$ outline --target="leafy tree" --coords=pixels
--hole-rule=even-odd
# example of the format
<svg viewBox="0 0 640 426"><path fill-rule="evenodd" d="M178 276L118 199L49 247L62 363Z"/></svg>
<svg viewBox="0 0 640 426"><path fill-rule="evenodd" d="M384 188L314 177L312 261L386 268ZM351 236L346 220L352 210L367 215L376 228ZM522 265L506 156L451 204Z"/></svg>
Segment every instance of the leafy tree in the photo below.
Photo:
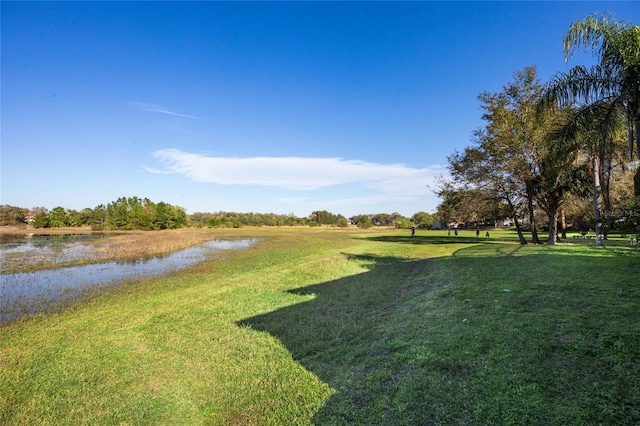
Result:
<svg viewBox="0 0 640 426"><path fill-rule="evenodd" d="M585 166L578 162L577 154L570 146L567 148L566 144L560 143L552 136L556 134L552 133L546 147L541 147L541 153L539 162L538 173L533 180L534 196L537 202L545 212L548 218L549 233L547 243L553 245L558 239L558 231L557 226L560 210L567 195L572 192L578 192L588 186L589 176Z"/></svg>
<svg viewBox="0 0 640 426"><path fill-rule="evenodd" d="M60 227L64 227L69 226L69 217L67 213L63 207L57 206L50 211L49 216L49 227L53 227L55 228Z"/></svg>
<svg viewBox="0 0 640 426"><path fill-rule="evenodd" d="M490 134L498 144L494 148L505 150L507 160L505 164L517 184L521 187L520 191L524 196L533 242L539 243L536 226L534 202L534 181L538 172L539 151L542 135L541 117L537 109L537 104L543 88L537 77L536 67L532 66L515 72L513 81L508 83L501 92L495 95L481 96L486 102L484 119L489 121ZM494 102L497 96L498 102Z"/></svg>
<svg viewBox="0 0 640 426"><path fill-rule="evenodd" d="M193 226L198 227L198 228L208 226L208 222L212 219L213 215L212 213L196 212L192 214L191 213L190 218L191 222Z"/></svg>
<svg viewBox="0 0 640 426"><path fill-rule="evenodd" d="M397 212L393 212L391 215L392 223L397 228L408 228L412 225L410 225L410 220L406 217Z"/></svg>
<svg viewBox="0 0 640 426"><path fill-rule="evenodd" d="M371 220L373 225L376 226L389 226L393 225L393 221L392 216L386 213L378 213L371 216Z"/></svg>
<svg viewBox="0 0 640 426"><path fill-rule="evenodd" d="M499 214L501 202L506 204L507 210L513 217L521 243L527 244L520 229L519 214L523 206L527 213L534 243L539 242L536 226L536 206L542 208L548 216L550 235L548 244L555 244L557 237L557 223L559 212L568 193L583 189L585 169L578 163L577 139L552 130L565 121L569 113L564 109L538 109L543 94L542 85L538 82L535 67L528 67L514 74L514 81L505 86L502 92L494 94L483 93L480 98L483 102L485 127L475 132L476 146L465 149L464 153L456 153L449 158L450 170L454 180L453 188L444 188L450 205L457 214L464 212L464 218L477 224L488 211L495 207L495 215ZM470 206L465 211L459 206Z"/></svg>
<svg viewBox="0 0 640 426"><path fill-rule="evenodd" d="M188 218L185 209L179 206L172 206L173 214L173 225L174 229L185 227L189 225Z"/></svg>
<svg viewBox="0 0 640 426"><path fill-rule="evenodd" d="M155 215L153 219L153 224L156 229L172 229L173 219L173 213L170 205L163 202L160 202L155 205Z"/></svg>
<svg viewBox="0 0 640 426"><path fill-rule="evenodd" d="M338 215L338 219L336 225L341 228L346 228L348 225L348 221L344 216L340 215Z"/></svg>
<svg viewBox="0 0 640 426"><path fill-rule="evenodd" d="M320 211L313 211L309 217L310 220L314 220L317 224L322 225L333 225L337 224L338 217L332 213L325 210Z"/></svg>
<svg viewBox="0 0 640 426"><path fill-rule="evenodd" d="M459 217L458 210L461 198L459 193L460 189L454 187L452 182L442 180L439 184L440 188L436 192L437 194L442 200L438 206L437 205L436 217L439 222L448 227L451 222L458 222Z"/></svg>
<svg viewBox="0 0 640 426"><path fill-rule="evenodd" d="M478 189L485 192L491 201L502 200L507 206L516 226L521 244L527 243L522 233L519 217L524 206L529 216L533 242L538 242L534 212L534 183L538 173L539 159L539 146L542 140L543 130L540 119L540 115L536 107L543 87L537 79L535 67L528 67L514 74L514 81L506 85L500 93L482 93L479 98L483 103L485 126L474 133L475 146L465 149L464 153L456 153L449 158L450 170L456 185L467 189ZM445 187L441 189L450 196L452 202L462 194L456 194L457 189Z"/></svg>
<svg viewBox="0 0 640 426"><path fill-rule="evenodd" d="M27 221L27 217L29 213L28 209L6 205L0 205L0 226L9 226L24 225Z"/></svg>
<svg viewBox="0 0 640 426"><path fill-rule="evenodd" d="M519 215L511 214L507 206L500 198L496 198L492 193L483 189L476 188L472 189L454 188L449 186L438 194L443 200L439 206L436 216L438 220L447 226L451 223L463 224L467 227L480 224L495 223L499 220Z"/></svg>
<svg viewBox="0 0 640 426"><path fill-rule="evenodd" d="M94 230L100 230L104 229L106 221L107 215L107 209L102 203L93 209L91 213L91 217L89 223Z"/></svg>
<svg viewBox="0 0 640 426"><path fill-rule="evenodd" d="M373 224L370 216L365 214L366 215L361 215L358 217L357 224L358 227L364 229L370 228Z"/></svg>
<svg viewBox="0 0 640 426"><path fill-rule="evenodd" d="M635 197L630 194L627 194L622 197L620 208L619 208L606 214L617 224L617 228L624 234L633 235L636 239L640 239L640 197Z"/></svg>
<svg viewBox="0 0 640 426"><path fill-rule="evenodd" d="M73 213L75 217L74 221L78 223L77 227L78 226L92 225L91 224L91 223L93 215L93 210L90 208L85 208L78 212Z"/></svg>
<svg viewBox="0 0 640 426"><path fill-rule="evenodd" d="M411 221L419 228L426 229L431 229L434 222L434 218L432 214L422 211L416 213L411 217Z"/></svg>
<svg viewBox="0 0 640 426"><path fill-rule="evenodd" d="M106 227L114 229L123 229L127 230L136 229L148 230L155 229L172 229L187 226L188 222L188 218L183 208L177 206L173 206L164 202L154 203L147 198L143 199L136 197L122 197L117 200L107 205L104 223Z"/></svg>
<svg viewBox="0 0 640 426"><path fill-rule="evenodd" d="M208 220L207 225L208 226L212 228L217 228L221 226L221 221L219 217L213 216Z"/></svg>
<svg viewBox="0 0 640 426"><path fill-rule="evenodd" d="M68 218L68 226L75 227L79 227L84 225L83 218L81 212L76 211L76 210L71 209L66 211Z"/></svg>
<svg viewBox="0 0 640 426"><path fill-rule="evenodd" d="M222 227L231 228L239 228L243 227L243 224L239 219L237 214L228 214L224 216L223 216L221 220L221 225Z"/></svg>
<svg viewBox="0 0 640 426"><path fill-rule="evenodd" d="M130 219L129 208L127 200L125 197L120 197L114 202L109 203L106 208L106 218L105 223L107 227L114 229L130 229Z"/></svg>
<svg viewBox="0 0 640 426"><path fill-rule="evenodd" d="M478 188L488 192L495 199L499 198L506 202L513 217L522 244L526 244L520 227L519 216L524 207L528 215L533 242L538 243L533 196L533 182L537 167L539 136L537 116L535 112L535 100L541 90L541 86L537 79L535 67L528 67L521 71L514 72L514 81L506 85L501 92L492 94L484 93L480 96L485 111L483 118L487 124L475 134L477 146L465 152L466 158L453 158L459 163L452 163L455 170L463 176L466 172L459 167L470 167L471 174L467 176L466 180L475 184Z"/></svg>
<svg viewBox="0 0 640 426"><path fill-rule="evenodd" d="M33 217L32 226L35 228L49 228L49 214L47 209L43 207L38 207L33 209L32 208Z"/></svg>
<svg viewBox="0 0 640 426"><path fill-rule="evenodd" d="M301 218L297 218L295 215L291 214L285 218L285 225L290 226L303 225L305 220Z"/></svg>

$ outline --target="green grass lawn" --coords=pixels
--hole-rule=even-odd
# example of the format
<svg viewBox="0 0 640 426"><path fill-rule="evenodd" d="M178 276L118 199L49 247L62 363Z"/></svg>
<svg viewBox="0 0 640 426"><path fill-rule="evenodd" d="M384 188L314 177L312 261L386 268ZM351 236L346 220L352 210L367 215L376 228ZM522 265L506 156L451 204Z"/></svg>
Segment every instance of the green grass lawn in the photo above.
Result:
<svg viewBox="0 0 640 426"><path fill-rule="evenodd" d="M197 425L288 424L384 425L457 424L631 425L640 423L640 251L613 242L600 249L584 241L556 246L519 246L513 233L492 231L490 239L462 235L448 238L445 231L419 231L414 239L407 231L363 232L309 229L278 230L238 229L238 235L263 237L258 245L162 278L140 279L65 312L31 318L0 328L0 423L10 425L61 424Z"/></svg>

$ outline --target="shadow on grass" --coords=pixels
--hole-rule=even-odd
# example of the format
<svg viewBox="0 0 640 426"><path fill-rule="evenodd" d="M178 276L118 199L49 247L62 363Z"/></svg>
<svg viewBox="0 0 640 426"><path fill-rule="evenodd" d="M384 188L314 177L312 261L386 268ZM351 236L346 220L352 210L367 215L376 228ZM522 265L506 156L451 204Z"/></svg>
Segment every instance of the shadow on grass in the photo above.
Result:
<svg viewBox="0 0 640 426"><path fill-rule="evenodd" d="M412 261L395 257L345 255L351 260L366 264L368 272L289 291L295 294L316 296L312 300L244 320L239 324L272 334L288 348L294 359L337 391L313 417L316 424L420 425L439 424L633 424L640 420L640 395L639 290L625 269L631 258L618 258L619 275L601 273L612 266L610 258L545 254L511 257L511 251L498 246L480 255L478 246L460 250L451 258ZM375 237L376 241L421 243L432 240L428 238ZM572 271L589 274L583 279L572 275ZM604 276L619 282L604 281Z"/></svg>
<svg viewBox="0 0 640 426"><path fill-rule="evenodd" d="M359 237L362 239L373 241L388 243L400 243L417 245L430 244L458 244L481 243L494 243L498 242L504 244L504 241L499 241L489 238L480 238L464 236L452 237L432 235L420 235L413 237L401 235L387 235L383 236L373 236Z"/></svg>

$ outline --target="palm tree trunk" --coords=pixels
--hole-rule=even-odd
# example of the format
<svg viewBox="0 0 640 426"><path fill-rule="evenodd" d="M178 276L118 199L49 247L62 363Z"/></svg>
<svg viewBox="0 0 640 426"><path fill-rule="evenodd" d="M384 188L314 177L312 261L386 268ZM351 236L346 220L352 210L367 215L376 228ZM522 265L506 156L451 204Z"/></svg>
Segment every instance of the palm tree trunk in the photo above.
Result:
<svg viewBox="0 0 640 426"><path fill-rule="evenodd" d="M603 212L611 212L611 179L613 166L612 153L610 147L610 140L605 137L604 142L600 150L600 154L599 172L600 178L599 182L600 186L600 194L601 198L600 203L601 216ZM609 214L605 214L604 217L601 230L603 240L607 240L609 230L611 227L611 220Z"/></svg>
<svg viewBox="0 0 640 426"><path fill-rule="evenodd" d="M555 207L553 210L548 213L549 225L548 223L549 229L549 233L547 243L549 245L555 245L557 241L557 229L558 215L558 211Z"/></svg>
<svg viewBox="0 0 640 426"><path fill-rule="evenodd" d="M513 220L514 218L514 222L519 239L520 244L522 245L526 245L528 244L526 239L523 234L522 229L517 218L517 215L514 215Z"/></svg>
<svg viewBox="0 0 640 426"><path fill-rule="evenodd" d="M511 197L505 197L509 207L510 211L513 215L513 218L516 229L519 239L520 244L523 245L527 245L527 241L522 232L522 230L518 221L517 217L518 215L514 206L510 198Z"/></svg>
<svg viewBox="0 0 640 426"><path fill-rule="evenodd" d="M535 245L540 243L536 225L535 220L535 216L533 202L533 184L531 181L527 181L526 185L527 199L527 206L532 237L532 241Z"/></svg>
<svg viewBox="0 0 640 426"><path fill-rule="evenodd" d="M600 210L600 161L598 156L594 156L594 165L593 169L594 177L594 193L593 198L594 212L595 222L596 242L596 246L602 246L602 242L601 227L602 229Z"/></svg>
<svg viewBox="0 0 640 426"><path fill-rule="evenodd" d="M636 110L634 119L635 129L635 135L632 135L632 139L631 140L635 139L636 145L636 152L639 160L640 158L640 103L636 103ZM636 100L638 96L639 94L640 96L640 92L636 92Z"/></svg>
<svg viewBox="0 0 640 426"><path fill-rule="evenodd" d="M635 138L636 143L636 147L637 157L640 161L640 105L638 105L637 110L635 114L634 120L635 128L635 135L633 134L633 130L630 126L629 131L629 136L631 152L631 160L633 160L633 142ZM634 195L638 197L640 194L640 165L638 165L634 177Z"/></svg>

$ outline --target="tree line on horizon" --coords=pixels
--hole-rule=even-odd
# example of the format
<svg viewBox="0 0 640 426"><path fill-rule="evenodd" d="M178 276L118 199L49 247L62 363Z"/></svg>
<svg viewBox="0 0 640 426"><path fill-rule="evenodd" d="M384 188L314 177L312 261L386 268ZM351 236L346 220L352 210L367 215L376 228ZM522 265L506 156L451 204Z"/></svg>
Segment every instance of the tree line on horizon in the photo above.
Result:
<svg viewBox="0 0 640 426"><path fill-rule="evenodd" d="M43 207L30 209L0 204L0 226L23 226L29 224L36 228L53 228L90 226L94 230L150 230L173 229L186 227L233 228L248 226L326 226L346 227L354 224L362 229L377 226L408 228L415 226L421 228L431 228L434 222L434 216L423 211L416 213L410 218L405 217L398 213L360 214L347 218L340 214L334 214L326 210L314 211L307 217L298 217L292 214L220 212L211 213L199 212L187 215L183 208L163 202L155 203L147 198L133 197L123 197L106 205L99 205L93 209L87 208L77 211L59 206L49 210Z"/></svg>
<svg viewBox="0 0 640 426"><path fill-rule="evenodd" d="M473 145L448 157L450 177L441 179L436 190L442 200L436 215L443 221L470 224L503 218L512 219L522 244L529 242L523 233L526 226L533 243L541 243L537 230L543 227L548 233L547 244L555 244L560 236L564 237L569 226L580 229L593 229L596 234L596 244L600 246L610 230L615 229L628 233L640 234L640 74L640 27L627 22L620 22L607 14L589 16L571 25L564 39L565 60L582 47L593 50L600 62L591 68L576 66L567 73L559 73L544 85L538 80L535 65L513 73L513 80L496 93L479 94L484 125L472 134Z"/></svg>
<svg viewBox="0 0 640 426"><path fill-rule="evenodd" d="M176 229L187 225L187 216L185 210L181 207L162 202L154 203L149 198L129 197L121 197L105 206L101 204L92 209L86 208L79 211L58 206L50 210L43 207L38 207L30 209L4 205L0 206L0 225L5 226L9 225L18 226L29 224L36 228L53 228L90 226L93 230L145 230Z"/></svg>

